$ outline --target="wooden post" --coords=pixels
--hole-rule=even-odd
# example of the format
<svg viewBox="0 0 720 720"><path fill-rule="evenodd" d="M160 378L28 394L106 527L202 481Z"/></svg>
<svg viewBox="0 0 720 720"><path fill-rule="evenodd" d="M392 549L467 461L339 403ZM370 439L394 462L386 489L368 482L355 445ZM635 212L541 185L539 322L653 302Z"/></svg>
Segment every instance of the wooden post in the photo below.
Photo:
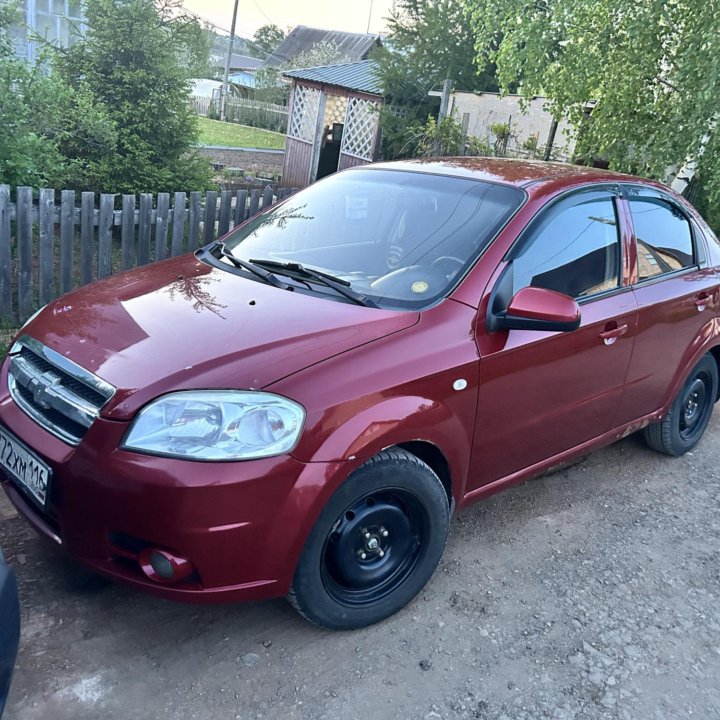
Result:
<svg viewBox="0 0 720 720"><path fill-rule="evenodd" d="M217 191L207 191L205 203L204 228L204 243L209 243L215 239L215 224L217 212Z"/></svg>
<svg viewBox="0 0 720 720"><path fill-rule="evenodd" d="M221 198L217 236L221 237L229 231L232 195L231 191L225 190L221 192Z"/></svg>
<svg viewBox="0 0 720 720"><path fill-rule="evenodd" d="M8 185L0 185L0 319L11 321L12 315L11 263L10 227L10 189Z"/></svg>
<svg viewBox="0 0 720 720"><path fill-rule="evenodd" d="M199 247L200 233L200 224L202 216L202 193L195 191L190 193L190 197L188 219L189 223L188 238L188 249L193 251Z"/></svg>
<svg viewBox="0 0 720 720"><path fill-rule="evenodd" d="M140 201L138 223L138 266L146 264L150 262L153 198L152 194L143 192L140 196Z"/></svg>
<svg viewBox="0 0 720 720"><path fill-rule="evenodd" d="M54 242L54 189L40 189L39 204L39 256L38 260L39 272L39 305L44 306L54 297L53 288L53 274L54 256L53 248Z"/></svg>
<svg viewBox="0 0 720 720"><path fill-rule="evenodd" d="M61 294L68 292L73 288L73 267L75 232L75 190L63 190L61 194L60 235L60 290Z"/></svg>
<svg viewBox="0 0 720 720"><path fill-rule="evenodd" d="M546 161L550 160L552 154L552 150L554 145L555 136L557 131L558 125L558 121L553 118L551 124L549 133L543 158Z"/></svg>
<svg viewBox="0 0 720 720"><path fill-rule="evenodd" d="M443 88L441 98L441 103L439 113L439 121L448 116L450 96L452 87L452 79L445 79L443 82Z"/></svg>
<svg viewBox="0 0 720 720"><path fill-rule="evenodd" d="M17 263L18 271L18 320L23 321L29 317L33 310L32 255L32 189L28 187L17 187L16 221Z"/></svg>
<svg viewBox="0 0 720 720"><path fill-rule="evenodd" d="M81 215L80 284L86 284L92 281L93 244L94 216L94 207L95 197L93 192L83 192L81 195Z"/></svg>
<svg viewBox="0 0 720 720"><path fill-rule="evenodd" d="M135 240L134 236L135 220L135 195L126 194L122 196L121 249L121 266L122 270L127 270L135 267Z"/></svg>
<svg viewBox="0 0 720 720"><path fill-rule="evenodd" d="M109 276L112 272L112 233L115 197L113 194L101 194L100 199L100 203L98 233L98 278L103 278Z"/></svg>
<svg viewBox="0 0 720 720"><path fill-rule="evenodd" d="M176 256L182 254L184 242L185 224L185 216L186 194L183 192L177 192L174 194L173 207L173 227L171 243L171 255Z"/></svg>
<svg viewBox="0 0 720 720"><path fill-rule="evenodd" d="M168 228L169 206L169 193L159 193L157 197L156 223L155 236L155 261L162 260L167 257L167 242Z"/></svg>

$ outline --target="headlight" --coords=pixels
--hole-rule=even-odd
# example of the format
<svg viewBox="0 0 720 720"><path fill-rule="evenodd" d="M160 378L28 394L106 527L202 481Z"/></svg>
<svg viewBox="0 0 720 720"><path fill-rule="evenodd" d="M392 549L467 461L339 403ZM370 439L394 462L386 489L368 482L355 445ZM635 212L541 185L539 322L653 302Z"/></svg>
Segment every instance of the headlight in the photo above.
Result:
<svg viewBox="0 0 720 720"><path fill-rule="evenodd" d="M292 449L300 436L305 418L305 411L300 405L286 398L268 393L248 391L214 391L185 391L168 394L152 402L140 412L125 437L123 448L135 451L197 460L222 461L242 460L280 455Z"/></svg>

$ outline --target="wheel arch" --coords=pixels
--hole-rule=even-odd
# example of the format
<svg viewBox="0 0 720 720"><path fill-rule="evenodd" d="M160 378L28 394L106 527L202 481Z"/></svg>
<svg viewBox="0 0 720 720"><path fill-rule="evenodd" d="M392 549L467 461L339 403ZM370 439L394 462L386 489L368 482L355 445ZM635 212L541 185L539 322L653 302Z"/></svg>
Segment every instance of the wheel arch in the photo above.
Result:
<svg viewBox="0 0 720 720"><path fill-rule="evenodd" d="M405 450L427 464L439 478L444 488L446 493L451 514L453 513L456 505L455 498L453 492L453 481L449 463L443 451L436 445L428 441L422 440L412 440L414 441L403 442L393 446Z"/></svg>

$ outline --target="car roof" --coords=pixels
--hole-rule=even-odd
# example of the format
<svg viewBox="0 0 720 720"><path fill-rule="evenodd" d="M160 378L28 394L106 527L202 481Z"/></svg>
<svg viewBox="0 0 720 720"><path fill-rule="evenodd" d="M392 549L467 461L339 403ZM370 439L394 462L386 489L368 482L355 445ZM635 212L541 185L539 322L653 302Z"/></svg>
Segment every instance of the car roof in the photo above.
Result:
<svg viewBox="0 0 720 720"><path fill-rule="evenodd" d="M566 179L570 185L577 181L590 182L618 182L639 181L655 184L650 181L617 172L563 163L533 160L479 157L463 157L422 158L360 166L365 169L386 169L400 171L419 172L450 176L463 177L522 187L553 182Z"/></svg>

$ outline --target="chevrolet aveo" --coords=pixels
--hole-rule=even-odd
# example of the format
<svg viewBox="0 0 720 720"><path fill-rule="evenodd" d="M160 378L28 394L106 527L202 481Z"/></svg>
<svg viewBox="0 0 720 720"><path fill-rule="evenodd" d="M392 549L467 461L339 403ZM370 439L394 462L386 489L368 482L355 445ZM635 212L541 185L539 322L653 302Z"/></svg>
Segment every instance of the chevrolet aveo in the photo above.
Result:
<svg viewBox="0 0 720 720"><path fill-rule="evenodd" d="M441 558L452 513L513 483L641 429L651 448L677 456L696 446L708 423L717 396L720 353L720 245L694 208L663 186L629 176L556 164L464 158L373 165L338 173L281 202L200 251L99 281L50 303L22 328L4 363L0 380L0 457L4 490L28 521L92 569L162 597L206 603L286 596L308 621L330 628L356 628L384 619L407 604L427 582Z"/></svg>

